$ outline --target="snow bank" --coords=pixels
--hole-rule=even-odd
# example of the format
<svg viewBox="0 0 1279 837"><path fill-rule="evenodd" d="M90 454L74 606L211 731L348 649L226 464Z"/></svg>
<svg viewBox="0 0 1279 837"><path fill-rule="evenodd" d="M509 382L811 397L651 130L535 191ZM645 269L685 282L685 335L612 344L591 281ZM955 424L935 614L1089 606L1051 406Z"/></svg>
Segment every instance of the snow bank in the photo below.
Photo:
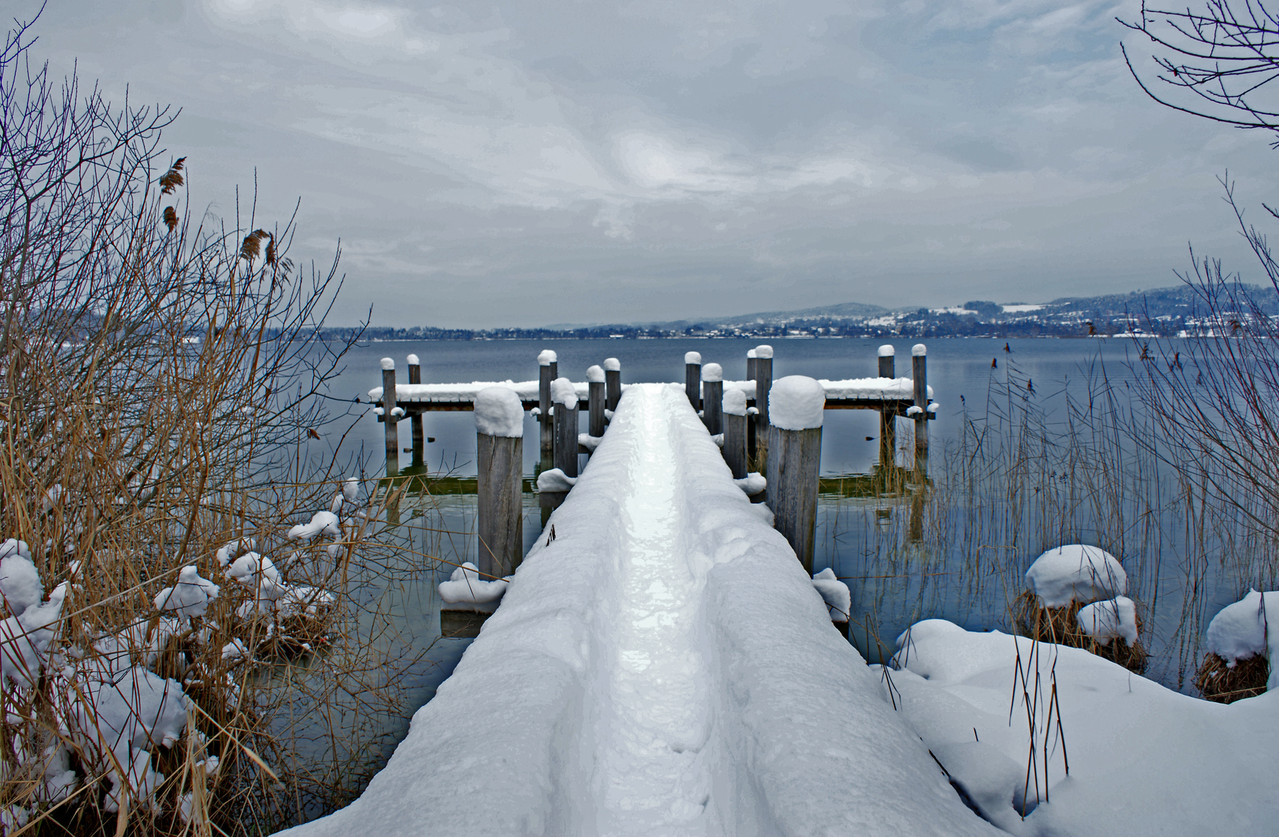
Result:
<svg viewBox="0 0 1279 837"><path fill-rule="evenodd" d="M28 545L23 541L10 538L0 544L0 593L11 614L16 616L43 599L44 588L37 569L31 559Z"/></svg>
<svg viewBox="0 0 1279 837"><path fill-rule="evenodd" d="M916 624L898 642L898 669L890 674L895 699L905 717L953 778L997 825L1015 835L1160 834L1168 837L1273 833L1279 818L1279 796L1274 793L1275 752L1279 752L1279 694L1270 693L1224 706L1179 694L1086 651L1003 634L968 632L946 621L930 620ZM1035 732L1039 785L1048 795L1023 821L1014 805L1024 793L1030 734L1022 688L1037 708ZM1054 676L1058 697L1049 728L1048 707ZM1068 749L1070 776L1064 776L1063 745ZM1035 779L1031 777L1028 808L1035 805ZM1023 680L1014 681L1019 655ZM1033 689L1037 675L1041 685L1038 702ZM1049 771L1044 783L1045 741ZM1057 739L1057 717L1065 740Z"/></svg>
<svg viewBox="0 0 1279 837"><path fill-rule="evenodd" d="M1098 547L1072 543L1046 551L1031 564L1025 576L1028 585L1045 607L1066 607L1072 602L1088 602L1120 596L1127 592L1126 573L1116 558Z"/></svg>
<svg viewBox="0 0 1279 837"><path fill-rule="evenodd" d="M513 578L499 607L435 697L415 714L408 737L356 802L332 815L288 832L294 835L509 834L960 835L997 833L963 806L915 735L880 696L878 679L831 625L826 605L781 535L769 528L732 480L720 454L679 388L639 384L620 404L609 432L563 505L549 518L556 537L541 536Z"/></svg>
<svg viewBox="0 0 1279 837"><path fill-rule="evenodd" d="M1206 648L1226 661L1228 666L1232 667L1240 660L1266 653L1271 662L1267 690L1279 690L1279 677L1277 673L1279 658L1279 591L1259 592L1251 589L1243 599L1225 607L1211 620L1206 633Z"/></svg>
<svg viewBox="0 0 1279 837"><path fill-rule="evenodd" d="M818 590L828 607L830 618L834 621L848 622L851 611L851 591L845 583L839 580L831 568L827 568L812 576L813 587Z"/></svg>
<svg viewBox="0 0 1279 837"><path fill-rule="evenodd" d="M818 381L804 376L786 376L774 382L768 395L769 419L770 424L784 430L802 430L822 427L826 393Z"/></svg>
<svg viewBox="0 0 1279 837"><path fill-rule="evenodd" d="M486 580L480 578L477 566L470 562L465 562L460 566L454 569L449 580L439 583L438 589L443 601L451 605L463 605L468 609L484 612L491 612L497 607L508 586L508 581L504 579Z"/></svg>
<svg viewBox="0 0 1279 837"><path fill-rule="evenodd" d="M516 393L509 387L486 387L478 393L474 402L476 427L478 432L487 436L514 438L522 437L524 416L522 402Z"/></svg>
<svg viewBox="0 0 1279 837"><path fill-rule="evenodd" d="M1081 631L1102 645L1109 645L1114 639L1121 638L1130 646L1136 645L1138 634L1134 602L1126 597L1120 596L1116 598L1090 604L1080 609L1076 616L1077 623Z"/></svg>

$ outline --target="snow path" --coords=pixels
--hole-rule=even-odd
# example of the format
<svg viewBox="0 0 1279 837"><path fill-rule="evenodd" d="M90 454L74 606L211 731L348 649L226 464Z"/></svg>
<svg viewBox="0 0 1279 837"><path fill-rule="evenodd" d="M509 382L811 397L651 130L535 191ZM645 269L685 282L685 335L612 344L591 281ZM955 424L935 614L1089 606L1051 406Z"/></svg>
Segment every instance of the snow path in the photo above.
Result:
<svg viewBox="0 0 1279 837"><path fill-rule="evenodd" d="M824 602L781 535L769 526L767 508L750 504L679 386L654 384L628 387L607 433L574 487L511 581L502 603L432 700L416 712L408 736L358 800L334 814L288 832L299 837L430 834L435 835L831 835L998 834L964 807L920 741L885 701L881 684L852 646L832 628Z"/></svg>

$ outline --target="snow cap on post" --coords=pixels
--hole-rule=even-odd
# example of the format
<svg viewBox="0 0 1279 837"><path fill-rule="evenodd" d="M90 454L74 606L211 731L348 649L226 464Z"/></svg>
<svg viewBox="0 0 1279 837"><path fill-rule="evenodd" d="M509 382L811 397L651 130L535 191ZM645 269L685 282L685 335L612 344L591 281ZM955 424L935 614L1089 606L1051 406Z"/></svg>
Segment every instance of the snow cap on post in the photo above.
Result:
<svg viewBox="0 0 1279 837"><path fill-rule="evenodd" d="M722 411L724 414L737 416L746 416L747 412L747 402L746 393L742 390L735 388L731 388L724 391L722 399Z"/></svg>
<svg viewBox="0 0 1279 837"><path fill-rule="evenodd" d="M895 357L895 348L890 344L885 344L878 347L878 357Z"/></svg>
<svg viewBox="0 0 1279 837"><path fill-rule="evenodd" d="M392 357L383 357L380 362L382 370L390 371L395 369L395 363Z"/></svg>
<svg viewBox="0 0 1279 837"><path fill-rule="evenodd" d="M603 383L605 379L604 369L598 365L593 365L588 368L587 373L588 382Z"/></svg>
<svg viewBox="0 0 1279 837"><path fill-rule="evenodd" d="M756 349L751 348L747 352L747 356L748 360L757 358Z"/></svg>
<svg viewBox="0 0 1279 837"><path fill-rule="evenodd" d="M542 366L548 366L557 362L557 356L555 351L551 350L544 350L538 354L538 363Z"/></svg>
<svg viewBox="0 0 1279 837"><path fill-rule="evenodd" d="M925 344L920 343L914 345L912 348L912 356L917 357L926 356L927 351Z"/></svg>
<svg viewBox="0 0 1279 837"><path fill-rule="evenodd" d="M478 432L488 436L514 438L523 437L523 406L517 394L511 388L503 386L493 386L481 390L476 396L474 404L476 426Z"/></svg>
<svg viewBox="0 0 1279 837"><path fill-rule="evenodd" d="M714 363L708 363L703 366L702 371L702 380L709 382L720 382L723 378L722 368L720 364Z"/></svg>
<svg viewBox="0 0 1279 837"><path fill-rule="evenodd" d="M755 347L755 356L760 359L769 359L773 358L773 347L767 344L763 344Z"/></svg>
<svg viewBox="0 0 1279 837"><path fill-rule="evenodd" d="M603 368L607 371L620 371L620 361L614 357L606 358L603 364Z"/></svg>
<svg viewBox="0 0 1279 837"><path fill-rule="evenodd" d="M573 383L566 377L559 377L551 382L551 398L553 403L562 405L568 408L576 408L580 403Z"/></svg>
<svg viewBox="0 0 1279 837"><path fill-rule="evenodd" d="M408 365L412 366L416 366L420 365L420 361L418 355L412 353L407 356L407 361Z"/></svg>
<svg viewBox="0 0 1279 837"><path fill-rule="evenodd" d="M702 359L700 353L695 351L690 351L685 354L685 364L700 364Z"/></svg>
<svg viewBox="0 0 1279 837"><path fill-rule="evenodd" d="M769 421L773 426L786 430L802 430L820 428L823 422L825 395L823 387L818 381L806 376L786 376L774 382L768 396Z"/></svg>

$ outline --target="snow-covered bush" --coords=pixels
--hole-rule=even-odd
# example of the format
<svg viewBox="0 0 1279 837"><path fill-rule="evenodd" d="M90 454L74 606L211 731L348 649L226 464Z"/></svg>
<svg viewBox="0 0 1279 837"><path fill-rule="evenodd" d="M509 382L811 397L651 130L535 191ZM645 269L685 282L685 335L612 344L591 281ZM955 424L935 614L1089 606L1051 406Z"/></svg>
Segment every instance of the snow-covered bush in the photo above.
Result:
<svg viewBox="0 0 1279 837"><path fill-rule="evenodd" d="M1273 663L1279 656L1279 591L1250 591L1243 599L1226 606L1211 620L1206 633L1206 652L1196 677L1196 685L1207 699L1225 703L1260 694L1279 686L1279 677Z"/></svg>

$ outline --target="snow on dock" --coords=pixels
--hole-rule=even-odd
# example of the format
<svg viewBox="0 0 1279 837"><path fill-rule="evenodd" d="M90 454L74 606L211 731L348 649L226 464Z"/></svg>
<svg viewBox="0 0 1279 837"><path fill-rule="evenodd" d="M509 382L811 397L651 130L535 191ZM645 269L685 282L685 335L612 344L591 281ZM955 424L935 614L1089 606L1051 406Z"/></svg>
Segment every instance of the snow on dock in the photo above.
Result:
<svg viewBox="0 0 1279 837"><path fill-rule="evenodd" d="M365 834L871 835L999 833L964 807L919 739L883 699L881 684L852 646L831 627L827 607L784 539L732 481L728 468L680 386L644 383L629 387L600 446L512 580L501 605L433 700L416 712L407 738L358 800L343 810L287 833L301 837Z"/></svg>

